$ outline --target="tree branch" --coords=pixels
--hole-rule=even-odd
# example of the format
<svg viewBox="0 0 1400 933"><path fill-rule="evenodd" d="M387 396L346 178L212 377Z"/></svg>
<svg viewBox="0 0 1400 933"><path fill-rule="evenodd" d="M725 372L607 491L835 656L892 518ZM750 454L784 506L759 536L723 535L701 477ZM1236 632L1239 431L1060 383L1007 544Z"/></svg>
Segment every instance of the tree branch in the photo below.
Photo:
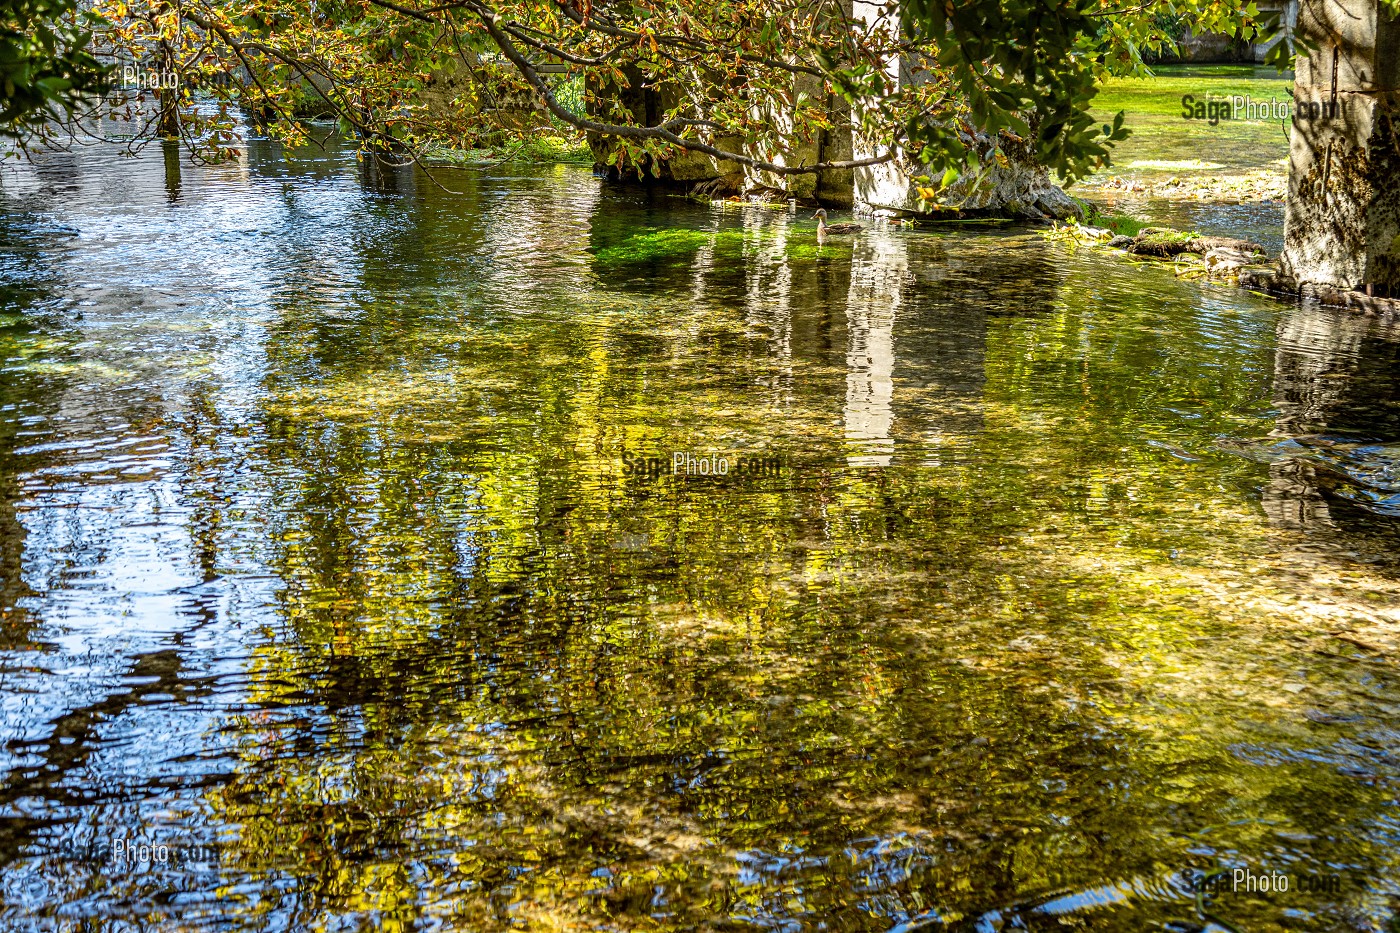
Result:
<svg viewBox="0 0 1400 933"><path fill-rule="evenodd" d="M886 163L895 159L893 150L883 155L864 159L819 163L812 165L787 166L729 151L699 141L682 138L674 130L701 124L697 121L677 118L655 126L640 126L625 124L606 124L576 115L560 104L549 87L532 64L520 51L500 24L498 14L487 6L469 1L462 5L470 7L503 55L511 62L555 116L578 129L603 136L642 140L660 140L681 148L779 175L800 175L832 170L850 169ZM391 0L370 0L377 3L387 3Z"/></svg>

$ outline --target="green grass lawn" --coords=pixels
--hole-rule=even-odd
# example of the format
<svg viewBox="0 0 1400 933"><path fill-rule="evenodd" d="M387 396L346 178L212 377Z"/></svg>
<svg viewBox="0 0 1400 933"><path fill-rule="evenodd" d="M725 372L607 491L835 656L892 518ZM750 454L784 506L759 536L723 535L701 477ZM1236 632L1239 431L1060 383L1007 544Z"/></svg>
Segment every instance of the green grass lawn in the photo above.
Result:
<svg viewBox="0 0 1400 933"><path fill-rule="evenodd" d="M1215 127L1203 120L1183 119L1182 97L1189 94L1199 99L1244 95L1257 101L1288 100L1293 81L1292 74L1261 66L1236 65L1154 67L1154 77L1143 79L1122 78L1109 80L1095 100L1094 116L1107 122L1121 109L1133 136L1116 147L1110 174L1128 174L1201 171L1244 171L1263 168L1280 168L1288 152L1287 129L1278 121L1221 120Z"/></svg>

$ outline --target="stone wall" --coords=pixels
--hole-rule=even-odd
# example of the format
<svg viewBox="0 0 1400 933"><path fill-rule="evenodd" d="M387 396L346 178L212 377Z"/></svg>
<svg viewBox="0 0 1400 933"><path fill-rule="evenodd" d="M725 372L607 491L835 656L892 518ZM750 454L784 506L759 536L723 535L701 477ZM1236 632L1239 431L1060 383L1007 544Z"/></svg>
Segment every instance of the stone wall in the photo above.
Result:
<svg viewBox="0 0 1400 933"><path fill-rule="evenodd" d="M736 162L688 151L675 153L670 158L637 166L626 164L616 165L612 160L621 147L613 140L589 134L588 141L599 171L618 180L637 177L638 167L644 179L702 187L715 194L742 194L774 192L801 200L851 207L852 180L850 170L816 174L784 175L756 170ZM645 86L639 74L632 74L624 87L613 84L589 86L594 95L610 96L624 104L634 121L655 125L680 99L681 89L675 85ZM850 107L836 95L826 95L836 131L822 132L812 143L796 146L791 158L800 164L851 159ZM770 103L761 105L761 118L787 133L793 129L793 114ZM821 83L813 76L797 75L794 80L794 99L799 92L814 97L822 92ZM740 153L745 152L741 138L721 137L710 142L718 149ZM593 113L594 119L609 119L607 114Z"/></svg>
<svg viewBox="0 0 1400 933"><path fill-rule="evenodd" d="M1190 63L1195 64L1262 63L1277 41L1271 38L1256 43L1217 33L1191 34L1188 30L1178 41L1178 47L1173 53L1162 55L1147 55L1149 62L1155 64ZM1296 24L1300 0L1264 0L1256 5L1261 12L1278 12L1290 29Z"/></svg>

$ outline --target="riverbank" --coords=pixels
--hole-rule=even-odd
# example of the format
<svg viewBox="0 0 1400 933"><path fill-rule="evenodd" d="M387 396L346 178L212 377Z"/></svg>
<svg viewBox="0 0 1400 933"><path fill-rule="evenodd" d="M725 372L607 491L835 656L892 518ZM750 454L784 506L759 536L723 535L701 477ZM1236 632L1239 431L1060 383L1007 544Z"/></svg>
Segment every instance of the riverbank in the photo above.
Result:
<svg viewBox="0 0 1400 933"><path fill-rule="evenodd" d="M1127 198L1238 204L1283 202L1287 194L1288 126L1286 121L1259 118L1260 104L1291 100L1292 74L1261 66L1221 65L1217 66L1160 66L1149 79L1115 78L1107 81L1097 98L1093 116L1106 122L1121 109L1133 134L1114 149L1112 166L1078 185L1078 192L1110 202Z"/></svg>

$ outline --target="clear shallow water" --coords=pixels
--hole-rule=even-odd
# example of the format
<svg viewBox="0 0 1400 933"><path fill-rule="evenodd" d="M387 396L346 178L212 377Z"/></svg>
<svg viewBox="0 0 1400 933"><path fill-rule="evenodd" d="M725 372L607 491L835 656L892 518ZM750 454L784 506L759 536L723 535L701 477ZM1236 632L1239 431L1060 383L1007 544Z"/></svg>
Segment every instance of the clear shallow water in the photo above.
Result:
<svg viewBox="0 0 1400 933"><path fill-rule="evenodd" d="M1284 202L1259 200L1260 192L1232 188L1228 180L1249 172L1273 172L1281 186L1286 179L1289 138L1287 129L1279 123L1247 118L1225 119L1212 127L1207 121L1183 119L1180 99L1187 94L1198 100L1246 97L1252 102L1291 101L1293 75L1264 66L1221 65L1217 66L1159 66L1151 79L1113 79L1099 99L1098 118L1111 119L1121 108L1132 134L1114 148L1112 165L1074 191L1097 202L1112 212L1123 212L1175 229L1249 239L1262 245L1270 257L1277 259L1283 248ZM1115 176L1156 186L1176 177L1187 184L1183 192L1172 199L1102 186Z"/></svg>
<svg viewBox="0 0 1400 933"><path fill-rule="evenodd" d="M98 148L7 170L0 207L0 925L14 930L969 929L1384 929L1400 898L1396 525L1385 502L1361 493L1392 475L1382 459L1399 438L1395 326L1181 281L1106 253L1059 248L1026 231L875 229L819 248L806 214L712 207L656 193L606 187L577 168L440 172L450 194L411 170L367 175L341 152L293 160L259 143L242 165L174 170L157 150L135 160ZM1219 868L1290 876L1287 894L1217 893L1197 904L1190 879ZM651 476L633 465L681 452L767 466L723 477ZM112 842L165 844L167 862L145 862ZM1338 892L1300 892L1303 876L1340 879Z"/></svg>

